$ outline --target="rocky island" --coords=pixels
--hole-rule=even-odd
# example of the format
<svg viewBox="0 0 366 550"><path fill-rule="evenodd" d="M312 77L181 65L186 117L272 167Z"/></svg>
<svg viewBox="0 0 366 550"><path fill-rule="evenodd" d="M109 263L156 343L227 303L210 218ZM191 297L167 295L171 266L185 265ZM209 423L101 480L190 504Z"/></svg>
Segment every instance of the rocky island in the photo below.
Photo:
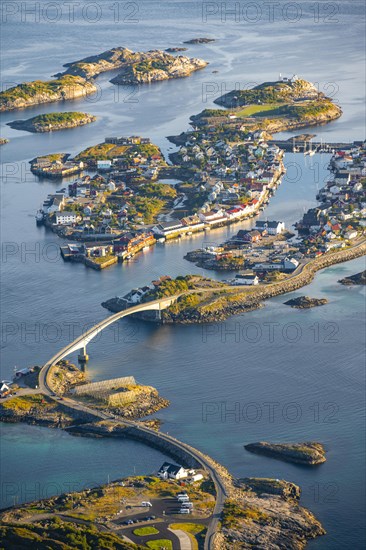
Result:
<svg viewBox="0 0 366 550"><path fill-rule="evenodd" d="M183 56L173 56L165 52L157 50L145 53L139 54L137 59L130 63L126 64L121 73L110 81L115 84L141 84L190 76L195 71L205 68L208 63L197 58L190 58Z"/></svg>
<svg viewBox="0 0 366 550"><path fill-rule="evenodd" d="M190 534L192 548L203 548L208 525L212 521L217 493L207 471L201 468L197 471L201 479L195 482L188 478L184 491L190 503L190 522L178 523L180 517L177 505L177 495L183 491L179 479L166 481L154 475L138 476L120 479L107 484L50 497L6 509L1 514L1 532L3 543L21 547L25 540L43 541L53 547L72 548L64 544L82 537L92 547L101 546L115 550L143 547L137 545L144 536L144 548L175 548L178 543L173 531L179 530ZM325 534L323 527L310 511L299 505L300 488L294 484L286 481L266 478L254 478L234 479L228 471L206 455L205 459L219 474L227 494L220 517L220 525L215 534L213 548L223 550L230 550L235 547L257 547L260 539L260 548L285 548L291 550L302 550L309 539ZM157 516L147 516L141 508L141 501L152 502L152 510ZM113 433L100 426L100 434L111 437L118 437L118 433ZM161 532L167 538L161 539L155 537ZM93 436L92 432L84 432L85 436Z"/></svg>
<svg viewBox="0 0 366 550"><path fill-rule="evenodd" d="M175 53L180 52L187 51L187 48L183 47L171 47L164 50L168 53Z"/></svg>
<svg viewBox="0 0 366 550"><path fill-rule="evenodd" d="M159 395L158 391L153 387L137 383L133 377L124 377L105 382L99 385L88 382L85 372L65 359L51 367L48 377L48 386L56 400L37 392L39 367L35 371L33 375L29 374L23 377L24 387L19 395L11 396L0 404L0 421L11 423L21 422L44 426L66 428L70 425L84 423L95 419L81 414L76 410L68 407L68 398L72 397L77 399L80 404L92 406L96 411L113 413L121 419L125 418L131 420L141 419L169 406L170 402Z"/></svg>
<svg viewBox="0 0 366 550"><path fill-rule="evenodd" d="M316 465L326 462L324 446L317 442L293 443L285 443L277 444L266 442L258 442L255 443L244 445L244 448L248 451L253 453L271 457L288 462L305 465Z"/></svg>
<svg viewBox="0 0 366 550"><path fill-rule="evenodd" d="M306 309L324 305L328 303L328 300L324 298L322 299L315 298L311 298L307 296L300 296L300 297L289 300L285 302L285 305L291 306L291 307L299 309Z"/></svg>
<svg viewBox="0 0 366 550"><path fill-rule="evenodd" d="M183 42L186 44L190 44L194 45L199 44L205 44L213 42L215 42L215 39L211 38L206 38L202 37L204 38L196 38Z"/></svg>
<svg viewBox="0 0 366 550"><path fill-rule="evenodd" d="M9 140L4 138L0 138L0 145L3 145L9 142Z"/></svg>
<svg viewBox="0 0 366 550"><path fill-rule="evenodd" d="M127 48L117 47L100 54L84 58L78 61L65 64L67 69L64 73L60 73L55 76L72 75L90 79L95 77L102 73L113 70L122 69L121 73L112 79L111 82L117 84L139 84L189 76L194 71L204 68L207 64L207 62L194 58L190 58L182 56L174 56L160 50L153 50L146 52L134 52Z"/></svg>
<svg viewBox="0 0 366 550"><path fill-rule="evenodd" d="M366 283L366 270L346 278L339 280L338 282L346 286L359 285L365 285Z"/></svg>
<svg viewBox="0 0 366 550"><path fill-rule="evenodd" d="M18 120L7 123L13 129L23 130L35 133L39 133L55 131L73 128L85 125L95 121L96 117L87 113L77 112L58 112L40 115L39 115L26 120Z"/></svg>
<svg viewBox="0 0 366 550"><path fill-rule="evenodd" d="M248 90L233 90L216 99L215 103L228 109L238 119L255 120L262 123L259 127L270 134L277 132L327 123L340 117L342 113L342 109L315 87L312 83L294 76L290 78L272 82L266 82ZM197 118L223 115L223 111L205 110Z"/></svg>
<svg viewBox="0 0 366 550"><path fill-rule="evenodd" d="M83 78L76 76L68 75L52 81L43 81L39 80L20 84L7 90L0 92L0 112L8 111L25 108L40 104L77 99L96 92L97 88L93 83Z"/></svg>

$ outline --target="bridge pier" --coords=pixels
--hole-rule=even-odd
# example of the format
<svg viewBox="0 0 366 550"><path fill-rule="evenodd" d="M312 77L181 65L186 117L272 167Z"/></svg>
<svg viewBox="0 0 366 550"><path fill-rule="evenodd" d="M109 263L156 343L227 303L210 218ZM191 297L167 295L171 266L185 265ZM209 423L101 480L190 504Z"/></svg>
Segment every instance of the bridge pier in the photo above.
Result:
<svg viewBox="0 0 366 550"><path fill-rule="evenodd" d="M78 359L79 363L84 364L89 361L89 357L86 351L86 346L85 344L83 351L83 352L78 355Z"/></svg>
<svg viewBox="0 0 366 550"><path fill-rule="evenodd" d="M156 319L160 321L161 319L161 310L159 309L155 311L155 313Z"/></svg>

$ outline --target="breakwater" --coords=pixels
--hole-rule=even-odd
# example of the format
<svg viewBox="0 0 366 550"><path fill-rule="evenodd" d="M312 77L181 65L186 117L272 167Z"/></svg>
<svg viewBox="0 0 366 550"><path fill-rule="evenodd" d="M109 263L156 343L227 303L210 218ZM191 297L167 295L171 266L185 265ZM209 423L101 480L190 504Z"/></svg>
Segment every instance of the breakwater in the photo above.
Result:
<svg viewBox="0 0 366 550"><path fill-rule="evenodd" d="M308 263L299 267L287 280L245 289L242 287L227 287L224 289L227 293L227 300L222 294L218 297L217 302L212 302L208 310L198 307L183 310L176 314L172 314L169 309L162 312L162 322L166 324L182 324L209 323L222 321L235 314L241 314L252 310L261 307L261 302L267 299L283 294L295 291L309 284L313 279L317 271L331 266L335 264L345 262L362 256L366 254L366 239L363 239L361 242L346 250L335 251L314 259Z"/></svg>

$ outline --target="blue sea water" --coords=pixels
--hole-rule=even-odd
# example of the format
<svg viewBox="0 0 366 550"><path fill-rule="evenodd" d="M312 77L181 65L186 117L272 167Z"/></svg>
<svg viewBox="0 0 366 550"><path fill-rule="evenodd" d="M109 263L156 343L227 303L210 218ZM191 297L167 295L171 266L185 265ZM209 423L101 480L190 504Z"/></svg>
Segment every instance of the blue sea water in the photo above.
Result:
<svg viewBox="0 0 366 550"><path fill-rule="evenodd" d="M311 131L326 140L347 142L364 138L364 39L362 31L363 2L333 2L334 13L322 2L298 2L295 6L281 0L271 19L261 3L262 12L245 11L247 3L240 2L240 17L223 16L221 3L213 4L218 13L204 17L205 3L172 1L119 3L118 18L111 2L100 1L101 18L85 0L76 5L74 22L64 10L60 20L52 24L52 11L39 13L39 20L21 8L3 24L2 85L51 76L62 69L62 64L118 45L145 50L180 45L184 40L204 35L218 39L212 44L189 47L187 54L208 59L210 66L186 79L157 84L136 90L111 85L107 74L98 79L101 91L96 98L39 107L2 115L1 131L11 142L2 147L1 216L2 261L2 305L1 378L9 378L15 365L41 364L69 340L72 329L77 333L107 314L100 302L163 275L196 272L222 278L227 275L203 271L182 259L186 251L211 243L221 242L239 226L214 231L149 250L132 262L97 273L82 266L63 263L56 252L60 241L51 233L35 225L34 214L47 195L61 185L47 180L40 181L30 174L28 161L37 155L61 151L74 153L111 135L139 134L151 137L166 153L173 149L165 137L187 129L191 115L213 105L213 99L238 83L243 86L277 78L278 73L299 75L319 84L320 91L330 92L343 108L343 118ZM210 327L193 326L159 327L123 320L90 345L89 375L94 380L132 374L140 381L157 387L172 405L157 415L164 421L163 429L209 453L238 476L282 477L300 484L303 490L302 503L312 509L329 533L308 545L320 549L364 548L362 515L365 503L363 469L364 435L364 332L365 294L361 287L345 288L337 280L366 268L363 258L321 271L310 286L291 295L327 296L330 304L305 312L284 307L282 296L269 301L264 308ZM1 431L2 506L34 498L32 482L51 493L62 491L67 483L96 484L125 475L155 471L163 459L162 454L132 442L79 439L59 431L29 426L3 425ZM316 192L327 176L328 155L316 155L310 159L288 153L286 157L287 175L263 216L285 220L289 228L315 201ZM265 439L276 441L320 440L327 446L327 463L312 470L248 454L242 445ZM10 129L7 122L57 110L84 110L98 116L97 123L70 131L34 135ZM28 1L24 4L30 10L36 3Z"/></svg>

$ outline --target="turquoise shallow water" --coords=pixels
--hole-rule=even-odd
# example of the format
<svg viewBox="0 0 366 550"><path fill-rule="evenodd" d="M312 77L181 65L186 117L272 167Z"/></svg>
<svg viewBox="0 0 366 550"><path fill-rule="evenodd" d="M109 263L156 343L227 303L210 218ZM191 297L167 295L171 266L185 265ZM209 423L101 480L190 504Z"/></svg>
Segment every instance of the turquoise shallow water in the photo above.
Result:
<svg viewBox="0 0 366 550"><path fill-rule="evenodd" d="M194 2L139 2L139 22L114 24L105 9L100 23L92 25L77 17L74 24L12 23L6 26L1 40L7 44L2 57L4 77L11 82L46 77L61 69L61 63L120 44L139 49L172 46L194 36L209 35L219 39L211 45L190 48L188 53L210 60L209 68L183 80L164 83L138 90L137 102L127 101L131 90L122 87L118 101L107 76L99 80L104 93L98 100L46 106L2 116L2 134L12 140L2 148L1 217L2 261L2 305L1 378L10 377L14 366L42 363L69 340L72 328L77 333L108 313L99 306L102 301L165 274L199 272L223 279L227 275L202 271L182 259L187 250L222 241L239 228L235 226L155 248L137 257L136 261L97 273L82 266L63 263L54 253L60 242L55 235L35 226L34 214L47 194L59 188L59 184L30 176L27 161L37 155L59 151L76 152L111 135L141 134L149 136L167 152L171 146L165 136L186 130L190 115L212 105L213 97L204 97L208 84L223 92L235 83L261 82L276 77L278 72L300 74L324 87L332 82L344 111L343 118L314 132L329 140L351 140L364 138L362 113L363 63L362 2L339 2L339 22L324 19L315 24L310 2L301 2L303 17L294 25L278 16L275 21L239 22L215 18L202 25L201 6ZM164 420L163 429L211 454L239 476L251 475L281 477L300 483L303 489L302 500L324 524L329 534L310 543L312 547L325 549L364 548L362 513L364 509L363 477L364 427L364 330L365 297L363 288L343 288L336 280L365 268L363 258L319 272L311 286L292 295L327 296L329 305L307 311L292 310L283 305L283 296L269 301L265 308L208 328L197 326L165 327L122 321L90 345L89 374L94 380L134 373L138 381L156 386L173 404L157 415ZM39 496L31 491L55 493L67 489L69 484L95 484L130 474L155 471L164 456L133 442L79 439L58 431L35 427L1 426L2 505ZM318 188L324 183L328 156L316 155L310 159L291 154L286 156L287 175L262 217L284 219L289 227L312 205ZM282 441L317 439L327 445L328 463L310 470L245 453L243 444L262 439ZM68 132L34 135L9 129L5 122L59 109L87 111L100 117L95 124Z"/></svg>

